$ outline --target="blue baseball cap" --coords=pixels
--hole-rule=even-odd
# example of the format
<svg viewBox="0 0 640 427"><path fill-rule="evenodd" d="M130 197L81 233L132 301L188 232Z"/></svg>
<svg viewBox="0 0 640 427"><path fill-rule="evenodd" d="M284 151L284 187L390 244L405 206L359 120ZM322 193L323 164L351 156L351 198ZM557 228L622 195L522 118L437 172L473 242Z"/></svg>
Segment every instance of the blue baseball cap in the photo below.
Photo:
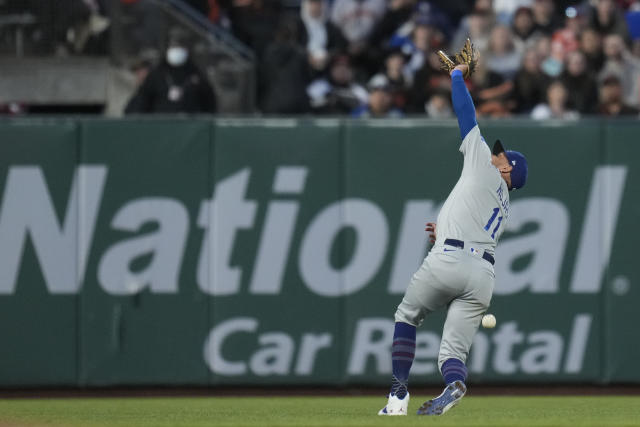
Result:
<svg viewBox="0 0 640 427"><path fill-rule="evenodd" d="M511 190L520 189L525 185L528 174L528 167L526 158L521 152L510 150L505 150L500 140L496 140L492 151L495 156L503 152L504 152L513 169L510 174L511 180Z"/></svg>

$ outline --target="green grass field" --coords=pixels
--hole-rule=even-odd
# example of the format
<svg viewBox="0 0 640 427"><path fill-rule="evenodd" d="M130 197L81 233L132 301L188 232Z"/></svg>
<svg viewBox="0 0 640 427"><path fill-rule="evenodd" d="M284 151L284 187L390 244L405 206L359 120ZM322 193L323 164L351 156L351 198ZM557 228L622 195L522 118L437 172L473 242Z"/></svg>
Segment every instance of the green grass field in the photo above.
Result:
<svg viewBox="0 0 640 427"><path fill-rule="evenodd" d="M419 425L456 426L640 426L640 397L595 396L503 397L484 396L478 397L468 396L456 407L443 416L429 417L410 415L406 417L377 417L376 412L385 403L383 397L255 397L121 398L12 399L0 401L0 426L213 426L415 426ZM414 413L427 396L413 396L410 406L410 414Z"/></svg>

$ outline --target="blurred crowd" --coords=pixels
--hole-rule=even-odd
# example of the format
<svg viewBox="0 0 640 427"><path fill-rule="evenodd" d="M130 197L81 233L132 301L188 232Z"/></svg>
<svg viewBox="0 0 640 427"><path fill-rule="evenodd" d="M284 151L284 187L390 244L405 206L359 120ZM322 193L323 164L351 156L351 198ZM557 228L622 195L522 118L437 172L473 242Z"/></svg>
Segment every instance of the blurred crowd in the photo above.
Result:
<svg viewBox="0 0 640 427"><path fill-rule="evenodd" d="M0 0L0 39L2 50L8 50L6 44L14 46L16 42L15 37L15 30L21 30L24 38L20 43L27 45L27 54L53 54L60 56L75 54L106 55L108 47L108 30L109 26L108 11L109 0Z"/></svg>
<svg viewBox="0 0 640 427"><path fill-rule="evenodd" d="M500 117L523 115L538 119L573 119L586 115L638 115L640 104L640 1L624 0L299 0L182 0L211 21L228 30L255 52L257 64L257 110L264 115L310 114L361 117L397 117L417 115L439 118L452 117L449 76L440 69L437 51L456 52L469 37L480 52L480 67L468 82L479 116ZM154 112L216 112L216 94L190 58L189 46L174 36L158 64L145 63L140 69L140 87L127 106L127 113ZM4 8L30 9L61 18L42 28L42 41L82 54L105 51L110 1L131 7L143 6L146 0L0 0Z"/></svg>
<svg viewBox="0 0 640 427"><path fill-rule="evenodd" d="M619 0L563 1L541 0L457 0L435 1L401 0L302 0L299 9L287 7L277 0L232 0L228 3L208 1L202 10L216 22L227 27L256 52L259 63L259 110L265 114L294 114L305 113L343 115L358 117L396 117L411 114L440 118L452 116L448 76L442 72L436 52L441 49L451 52L459 50L468 36L481 52L481 65L468 84L480 116L499 117L525 114L537 119L557 118L570 119L585 115L637 115L640 102L640 2Z"/></svg>

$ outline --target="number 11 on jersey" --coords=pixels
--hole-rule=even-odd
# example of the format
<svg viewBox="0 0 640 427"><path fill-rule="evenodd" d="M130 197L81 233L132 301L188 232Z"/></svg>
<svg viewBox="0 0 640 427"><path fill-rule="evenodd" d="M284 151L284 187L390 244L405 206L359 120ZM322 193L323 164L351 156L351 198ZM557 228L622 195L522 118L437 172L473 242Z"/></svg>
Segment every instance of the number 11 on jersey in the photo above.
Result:
<svg viewBox="0 0 640 427"><path fill-rule="evenodd" d="M499 212L499 208L494 208L493 211L492 215L487 223L484 228L487 232L488 231L495 220ZM495 235L500 226L501 222L503 218L504 217L500 216L496 225L492 232L491 237L493 239L495 239Z"/></svg>

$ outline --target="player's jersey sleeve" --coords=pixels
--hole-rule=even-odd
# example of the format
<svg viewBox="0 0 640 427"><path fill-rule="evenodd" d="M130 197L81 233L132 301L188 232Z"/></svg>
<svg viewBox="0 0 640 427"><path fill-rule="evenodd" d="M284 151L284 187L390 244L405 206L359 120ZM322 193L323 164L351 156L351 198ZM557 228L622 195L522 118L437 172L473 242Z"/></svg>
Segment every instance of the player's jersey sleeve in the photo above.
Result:
<svg viewBox="0 0 640 427"><path fill-rule="evenodd" d="M471 96L465 84L464 79L460 70L454 70L451 77L452 91L452 102L458 121L462 142L460 149L464 156L464 163L463 174L468 174L477 171L482 171L486 170L487 162L490 166L491 157L491 153L480 133L476 119L476 113Z"/></svg>
<svg viewBox="0 0 640 427"><path fill-rule="evenodd" d="M451 76L452 104L458 121L461 137L463 141L470 131L477 125L475 108L470 94L465 84L464 79L460 70L454 70Z"/></svg>

